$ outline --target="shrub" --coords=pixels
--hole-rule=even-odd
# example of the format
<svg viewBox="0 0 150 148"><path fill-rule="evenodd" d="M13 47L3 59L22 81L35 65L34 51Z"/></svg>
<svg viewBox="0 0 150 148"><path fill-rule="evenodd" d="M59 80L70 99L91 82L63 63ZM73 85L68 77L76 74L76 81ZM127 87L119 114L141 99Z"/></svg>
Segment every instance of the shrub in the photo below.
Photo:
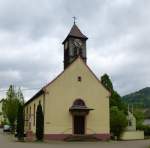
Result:
<svg viewBox="0 0 150 148"><path fill-rule="evenodd" d="M23 106L21 103L18 108L17 119L17 136L18 140L22 141L23 139L24 141L24 117Z"/></svg>
<svg viewBox="0 0 150 148"><path fill-rule="evenodd" d="M119 110L118 107L114 106L115 107L111 107L110 112L110 124L111 132L113 135L113 137L117 137L117 139L120 139L120 137L127 125L127 121L126 116L123 111Z"/></svg>
<svg viewBox="0 0 150 148"><path fill-rule="evenodd" d="M41 104L39 102L38 108L37 106L36 117L36 136L37 140L41 140L39 141L43 140L44 130L44 118Z"/></svg>
<svg viewBox="0 0 150 148"><path fill-rule="evenodd" d="M140 125L142 126L138 127L139 130L143 130L144 132L145 137L146 136L150 136L150 126L148 125Z"/></svg>

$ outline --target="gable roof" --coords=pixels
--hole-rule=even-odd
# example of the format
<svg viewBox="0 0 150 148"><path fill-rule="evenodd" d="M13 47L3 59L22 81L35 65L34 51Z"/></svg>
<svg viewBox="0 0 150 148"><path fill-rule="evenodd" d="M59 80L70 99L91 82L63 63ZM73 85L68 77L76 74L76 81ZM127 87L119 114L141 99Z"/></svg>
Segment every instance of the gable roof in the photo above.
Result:
<svg viewBox="0 0 150 148"><path fill-rule="evenodd" d="M78 59L81 60L82 63L87 67L89 71L95 78L103 87L107 92L109 92L109 96L110 94L111 93L107 90L101 82L100 79L97 78L97 77L89 67L83 60L79 55L78 58L77 58L64 70L57 76L51 81L44 86L30 99L25 103L25 106L31 102L39 96L43 94L44 94L44 92L46 88L47 87L57 80L62 74L63 76L63 73L71 67Z"/></svg>
<svg viewBox="0 0 150 148"><path fill-rule="evenodd" d="M81 38L87 40L88 39L80 30L76 24L74 24L71 29L65 40L63 41L63 45L65 41L70 37L74 37Z"/></svg>

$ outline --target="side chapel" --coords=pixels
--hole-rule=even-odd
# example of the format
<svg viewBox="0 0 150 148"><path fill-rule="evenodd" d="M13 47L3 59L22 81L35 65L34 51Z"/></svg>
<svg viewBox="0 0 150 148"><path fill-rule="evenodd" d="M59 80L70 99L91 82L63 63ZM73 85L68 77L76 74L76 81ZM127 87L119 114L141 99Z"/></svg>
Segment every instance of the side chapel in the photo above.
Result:
<svg viewBox="0 0 150 148"><path fill-rule="evenodd" d="M36 129L36 110L39 103L41 103L43 111L44 117L44 139L57 140L63 140L70 136L85 136L90 135L100 140L106 140L110 138L110 130L109 107L109 98L110 94L102 84L101 82L87 65L86 43L88 38L82 33L75 23L74 23L69 33L63 42L64 50L64 70L53 80L49 83L43 87L29 100L25 104L24 111L25 109L25 131L29 137L34 137Z"/></svg>

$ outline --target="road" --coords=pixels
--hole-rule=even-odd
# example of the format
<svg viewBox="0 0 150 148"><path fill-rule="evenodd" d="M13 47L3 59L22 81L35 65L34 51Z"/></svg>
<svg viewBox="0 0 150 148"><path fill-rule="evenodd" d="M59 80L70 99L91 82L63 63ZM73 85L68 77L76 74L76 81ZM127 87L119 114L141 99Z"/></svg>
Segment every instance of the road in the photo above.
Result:
<svg viewBox="0 0 150 148"><path fill-rule="evenodd" d="M13 138L9 135L7 134L3 134L2 130L1 132L0 130L0 147L5 148L15 147L16 148L78 148L76 147L81 148L149 148L150 144L150 140L146 140L128 141L119 141L101 142L58 142L54 141L47 143L39 143L33 142L35 143L27 142L15 142Z"/></svg>

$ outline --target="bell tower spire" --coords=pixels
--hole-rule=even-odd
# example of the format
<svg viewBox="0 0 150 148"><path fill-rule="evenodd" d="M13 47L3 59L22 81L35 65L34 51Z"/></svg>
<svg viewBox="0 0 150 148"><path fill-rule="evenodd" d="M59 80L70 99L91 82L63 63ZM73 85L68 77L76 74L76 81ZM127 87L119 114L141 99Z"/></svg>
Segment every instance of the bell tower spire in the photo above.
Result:
<svg viewBox="0 0 150 148"><path fill-rule="evenodd" d="M69 33L66 38L63 42L62 44L64 45L64 69L69 65L79 56L82 58L85 63L86 63L87 58L86 55L86 40L88 39L80 30L76 24L75 19L76 21L76 17L73 17L74 21L74 23Z"/></svg>

